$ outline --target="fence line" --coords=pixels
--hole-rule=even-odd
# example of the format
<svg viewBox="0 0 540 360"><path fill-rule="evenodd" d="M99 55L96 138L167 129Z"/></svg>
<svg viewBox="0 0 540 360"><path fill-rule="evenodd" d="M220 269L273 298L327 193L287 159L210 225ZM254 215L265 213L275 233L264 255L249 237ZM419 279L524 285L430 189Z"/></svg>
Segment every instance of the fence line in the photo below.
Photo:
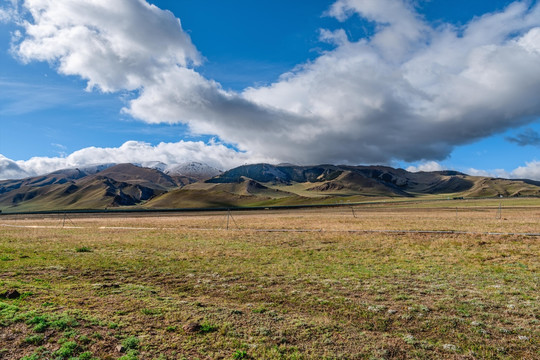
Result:
<svg viewBox="0 0 540 360"><path fill-rule="evenodd" d="M209 231L253 232L284 233L371 233L404 234L426 234L469 235L504 236L517 236L540 237L540 233L527 233L513 232L509 233L503 232L481 232L471 231L449 230L415 230L363 229L338 230L316 229L272 229L250 228L237 228L233 229L215 228L188 228L170 227L166 228L150 227L80 227L74 226L70 227L66 226L50 226L22 225L0 224L1 227L24 228L47 229L87 229L110 230L163 230L161 231L170 230Z"/></svg>
<svg viewBox="0 0 540 360"><path fill-rule="evenodd" d="M239 228L237 229L230 229L226 231L240 232L244 231L249 232L272 232L295 233L373 233L407 234L446 234L469 235L509 236L521 236L540 237L540 233L523 233L515 232L511 233L499 232L480 232L470 231L448 230L391 230L383 229L379 230L367 229L334 230L316 229L271 229L249 228ZM214 228L188 228L189 230L198 231L217 231L224 230L226 229Z"/></svg>

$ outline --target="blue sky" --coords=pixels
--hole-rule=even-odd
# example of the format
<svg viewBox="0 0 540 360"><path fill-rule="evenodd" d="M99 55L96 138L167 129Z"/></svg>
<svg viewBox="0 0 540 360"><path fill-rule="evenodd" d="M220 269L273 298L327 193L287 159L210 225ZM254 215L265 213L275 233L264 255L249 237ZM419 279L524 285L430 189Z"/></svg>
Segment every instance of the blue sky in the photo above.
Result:
<svg viewBox="0 0 540 360"><path fill-rule="evenodd" d="M306 164L329 162L359 164L381 164L430 170L449 168L472 173L520 177L540 177L540 144L535 137L540 131L539 95L521 96L508 100L508 113L481 98L456 111L455 118L429 118L454 111L453 102L444 103L445 95L460 98L461 74L467 73L466 79L492 84L495 105L503 87L522 89L523 75L512 69L518 61L507 57L507 48L524 37L526 46L539 46L534 30L540 26L537 2L443 0L408 2L385 0L387 7L368 4L374 0L249 1L243 0L124 1L103 3L116 22L75 15L67 26L62 22L86 1L65 0L46 5L37 1L19 2L15 13L12 0L1 0L0 27L0 155L0 178L95 162L146 161L180 162L198 160L223 168L256 161L284 161ZM125 55L132 62L144 57L139 66L127 69L116 62L119 53L105 52L109 66L99 64L100 56L87 65L68 58L67 52L95 53L92 40L57 47L63 40L58 34L37 38L19 21L24 18L41 31L52 24L63 30L78 26L99 30L99 40L112 47L119 37L106 38L114 24L124 21L128 25L143 28L149 40L133 40L142 50ZM463 50L462 65L443 64L450 72L426 81L422 72L438 71L438 57L447 50L440 45ZM539 88L540 63L531 57L530 81L524 91L526 95ZM490 22L478 19L501 14L499 21L505 30L498 37L489 35ZM146 75L148 64L153 67L157 50L171 48L174 59L164 55L152 76ZM486 64L474 64L476 54L492 46L498 51L481 58ZM51 16L45 20L36 18L28 12L40 8ZM175 26L164 10L168 10L181 21L181 29ZM124 43L138 34L117 32ZM455 38L448 40L442 29L450 29ZM394 39L409 31L411 35L394 44ZM351 75L342 72L330 73L342 65ZM388 73L405 74L394 82ZM167 33L175 35L154 47ZM70 63L68 71L61 69L62 60ZM371 93L380 94L380 98L365 99ZM342 91L342 97L326 101ZM416 97L414 93L425 92L429 95ZM129 23L147 19L149 23ZM448 90L444 83L451 76Z"/></svg>

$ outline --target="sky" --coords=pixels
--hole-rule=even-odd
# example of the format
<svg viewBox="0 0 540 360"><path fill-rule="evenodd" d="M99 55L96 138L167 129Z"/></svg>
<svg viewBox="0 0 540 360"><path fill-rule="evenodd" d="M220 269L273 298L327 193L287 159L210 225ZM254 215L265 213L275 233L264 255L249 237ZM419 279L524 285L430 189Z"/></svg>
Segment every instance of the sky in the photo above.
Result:
<svg viewBox="0 0 540 360"><path fill-rule="evenodd" d="M415 171L456 170L475 175L540 179L540 5L537 1L469 0L323 0L298 1L272 0L155 0L0 0L0 179L33 176L68 167L83 167L90 164L131 162L145 164L158 161L171 165L196 160L224 170L247 163L265 162L309 165L326 163L360 165L387 165Z"/></svg>

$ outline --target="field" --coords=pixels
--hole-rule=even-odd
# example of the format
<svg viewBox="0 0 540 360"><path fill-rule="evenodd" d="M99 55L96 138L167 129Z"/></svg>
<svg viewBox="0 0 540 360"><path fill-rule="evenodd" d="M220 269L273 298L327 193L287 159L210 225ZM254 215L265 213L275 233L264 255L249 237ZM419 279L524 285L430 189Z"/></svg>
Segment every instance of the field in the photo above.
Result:
<svg viewBox="0 0 540 360"><path fill-rule="evenodd" d="M0 359L125 359L540 359L540 199L413 202L319 209L192 213L141 215L132 214L49 216L0 216L0 317Z"/></svg>

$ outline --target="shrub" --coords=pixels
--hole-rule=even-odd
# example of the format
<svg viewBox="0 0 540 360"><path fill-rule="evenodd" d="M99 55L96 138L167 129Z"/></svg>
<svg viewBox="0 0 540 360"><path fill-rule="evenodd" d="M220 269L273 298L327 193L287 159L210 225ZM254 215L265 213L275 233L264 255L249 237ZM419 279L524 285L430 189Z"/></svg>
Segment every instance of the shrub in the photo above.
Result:
<svg viewBox="0 0 540 360"><path fill-rule="evenodd" d="M75 327L79 325L74 318L71 317L66 315L62 315L50 323L51 327L61 330L65 330L69 327Z"/></svg>
<svg viewBox="0 0 540 360"><path fill-rule="evenodd" d="M33 331L39 333L45 332L45 331L49 326L50 325L46 322L41 322L43 323L39 323L34 326Z"/></svg>
<svg viewBox="0 0 540 360"><path fill-rule="evenodd" d="M72 341L68 341L63 344L62 345L54 354L54 355L59 357L62 359L66 359L72 357L78 349L78 344Z"/></svg>
<svg viewBox="0 0 540 360"><path fill-rule="evenodd" d="M87 352L81 353L78 357L79 360L91 360L93 359L93 355L92 352L88 351Z"/></svg>
<svg viewBox="0 0 540 360"><path fill-rule="evenodd" d="M38 315L36 315L32 317L27 321L28 326L29 325L35 325L33 329L34 332L41 333L45 331L50 325L50 320L48 316Z"/></svg>
<svg viewBox="0 0 540 360"><path fill-rule="evenodd" d="M122 345L127 349L133 349L135 350L139 348L139 345L140 341L137 337L133 336L127 338L122 341Z"/></svg>

